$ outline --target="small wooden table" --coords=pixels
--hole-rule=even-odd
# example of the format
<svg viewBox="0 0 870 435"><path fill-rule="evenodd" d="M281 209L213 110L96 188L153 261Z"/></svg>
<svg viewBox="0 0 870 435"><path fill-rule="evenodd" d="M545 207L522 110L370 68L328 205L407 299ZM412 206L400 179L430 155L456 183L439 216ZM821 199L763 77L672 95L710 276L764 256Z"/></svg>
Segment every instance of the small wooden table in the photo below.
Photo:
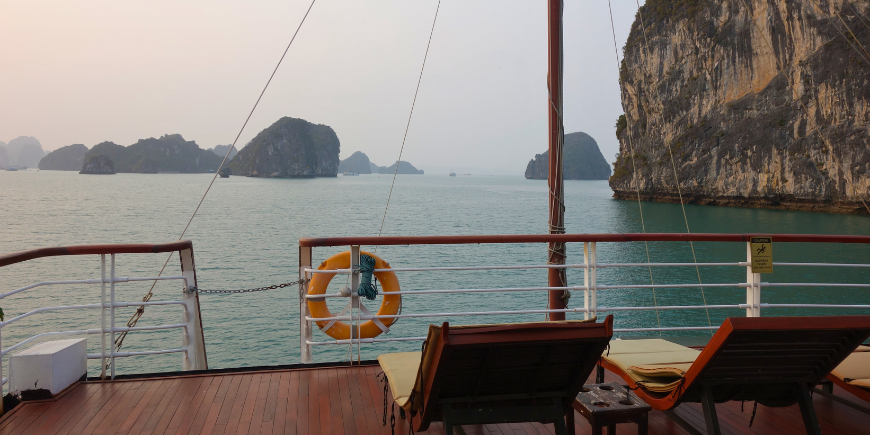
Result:
<svg viewBox="0 0 870 435"><path fill-rule="evenodd" d="M648 413L652 408L623 386L615 383L584 385L574 402L572 407L585 417L592 427L592 435L602 435L602 428L606 426L608 435L616 435L616 424L631 422L638 423L638 435L646 435L648 431Z"/></svg>

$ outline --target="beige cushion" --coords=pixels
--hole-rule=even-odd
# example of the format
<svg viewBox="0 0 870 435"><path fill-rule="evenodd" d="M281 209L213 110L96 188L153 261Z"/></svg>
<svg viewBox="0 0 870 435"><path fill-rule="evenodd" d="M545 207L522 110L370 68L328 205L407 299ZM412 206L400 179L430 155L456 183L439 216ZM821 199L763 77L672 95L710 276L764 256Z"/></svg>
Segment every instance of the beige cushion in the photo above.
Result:
<svg viewBox="0 0 870 435"><path fill-rule="evenodd" d="M862 351L858 351L851 354L839 365L831 372L831 374L851 385L870 388L870 352Z"/></svg>
<svg viewBox="0 0 870 435"><path fill-rule="evenodd" d="M418 369L421 361L422 352L403 352L399 353L391 353L380 355L377 359L388 380L393 399L398 405L404 408L408 405L409 399L417 378Z"/></svg>
<svg viewBox="0 0 870 435"><path fill-rule="evenodd" d="M654 392L664 393L674 390L680 385L682 377L701 352L696 350L661 339L646 339L642 340L614 340L610 342L610 348L602 357L609 363L617 367L645 389Z"/></svg>

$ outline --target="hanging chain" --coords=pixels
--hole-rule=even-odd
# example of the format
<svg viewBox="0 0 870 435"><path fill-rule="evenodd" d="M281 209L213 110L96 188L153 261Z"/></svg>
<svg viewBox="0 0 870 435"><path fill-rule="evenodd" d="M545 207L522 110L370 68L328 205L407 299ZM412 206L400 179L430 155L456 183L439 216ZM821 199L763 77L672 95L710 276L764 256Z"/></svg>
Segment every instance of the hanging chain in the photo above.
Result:
<svg viewBox="0 0 870 435"><path fill-rule="evenodd" d="M188 293L211 294L223 294L246 293L264 291L278 289L301 284L309 282L308 278L296 281L263 287L246 289L224 290L215 290L199 289L193 285L184 292Z"/></svg>

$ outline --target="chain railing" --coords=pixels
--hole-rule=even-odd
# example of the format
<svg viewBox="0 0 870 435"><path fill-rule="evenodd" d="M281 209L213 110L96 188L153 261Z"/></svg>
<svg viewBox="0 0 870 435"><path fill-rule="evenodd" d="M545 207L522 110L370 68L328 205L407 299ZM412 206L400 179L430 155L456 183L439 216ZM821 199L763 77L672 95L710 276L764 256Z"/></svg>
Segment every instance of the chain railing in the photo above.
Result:
<svg viewBox="0 0 870 435"><path fill-rule="evenodd" d="M359 253L362 245L414 245L500 243L548 243L552 237L567 243L583 243L583 263L561 265L543 264L513 265L380 268L373 272L432 272L549 269L558 268L583 270L583 284L558 287L547 286L474 288L454 288L392 291L384 294L396 296L430 296L446 294L509 294L515 292L547 292L555 290L582 292L582 305L574 308L556 309L474 310L433 312L410 312L391 314L377 314L367 310L355 291L309 295L305 282L300 288L300 354L303 363L314 363L311 346L334 344L358 346L363 343L379 343L424 340L425 330L414 336L358 338L354 336L342 339L314 340L315 322L327 323L321 330L326 330L337 322L349 322L351 331L357 331L361 322L375 322L406 318L458 318L470 316L509 316L557 313L574 313L587 319L603 313L622 313L646 311L705 310L744 310L747 317L762 316L762 309L827 308L870 309L870 304L826 304L762 303L762 289L775 287L870 288L869 280L851 283L799 282L762 282L762 274L753 272L750 248L750 235L727 234L598 234L591 235L448 236L311 239L300 239L300 281L309 280L318 274L351 275L351 282L358 282L359 268L320 270L312 267L312 248L348 246L351 253ZM745 259L729 262L598 263L598 243L621 243L634 241L653 241L744 242L748 248ZM645 306L599 306L599 292L607 291L674 289L710 289L715 288L746 289L746 299L724 304ZM603 269L650 268L676 267L729 268L746 270L746 280L741 282L697 284L675 283L637 284L620 282L619 274L603 282L598 273ZM772 235L775 243L809 242L816 243L870 243L870 236ZM311 300L328 300L332 298L348 298L352 300L340 313L326 317L312 316L307 302ZM628 327L613 329L618 333L645 333L675 331L712 331L718 329L718 324L688 326L658 325L654 327ZM870 268L870 263L820 263L772 262L775 267L827 267Z"/></svg>

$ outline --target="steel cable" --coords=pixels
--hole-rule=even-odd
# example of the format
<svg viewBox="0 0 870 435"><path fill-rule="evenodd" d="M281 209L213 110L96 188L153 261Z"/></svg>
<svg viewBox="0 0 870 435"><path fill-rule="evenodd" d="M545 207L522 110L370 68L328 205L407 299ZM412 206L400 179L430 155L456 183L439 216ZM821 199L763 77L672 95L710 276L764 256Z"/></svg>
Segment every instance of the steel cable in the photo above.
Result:
<svg viewBox="0 0 870 435"><path fill-rule="evenodd" d="M193 212L179 238L180 241L183 238L220 172L223 167L250 119L257 107L289 50L311 10L316 0L312 0L291 39L278 61L270 76L230 147ZM127 327L134 327L144 313L145 307L141 305L127 323ZM148 302L153 296L153 291L157 281L154 281L148 292L142 299L143 302ZM127 332L122 332L115 341L116 349L120 350ZM161 276L173 254L174 253L170 253L160 271L157 277Z"/></svg>

